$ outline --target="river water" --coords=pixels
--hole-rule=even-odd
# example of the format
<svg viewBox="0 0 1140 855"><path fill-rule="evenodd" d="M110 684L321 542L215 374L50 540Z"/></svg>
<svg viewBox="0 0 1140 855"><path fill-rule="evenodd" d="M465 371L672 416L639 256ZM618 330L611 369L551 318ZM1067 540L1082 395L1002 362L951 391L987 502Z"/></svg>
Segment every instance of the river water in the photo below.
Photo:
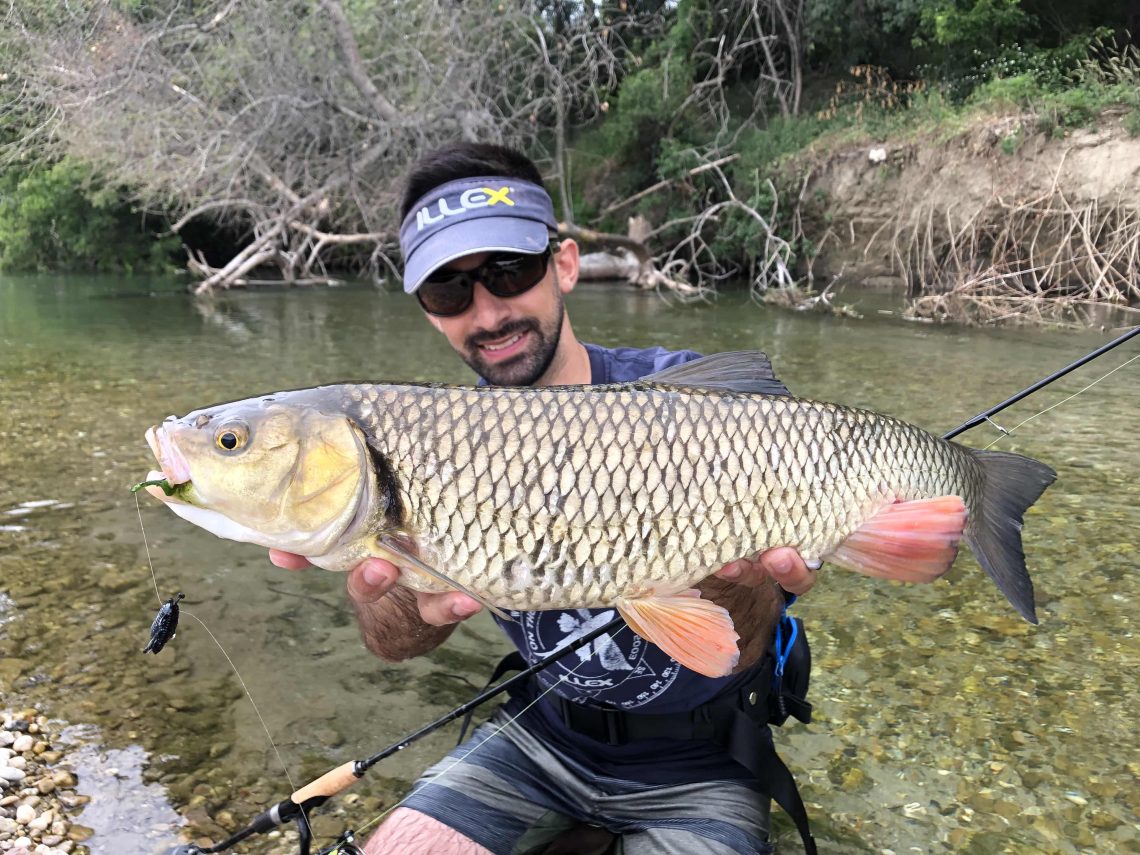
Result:
<svg viewBox="0 0 1140 855"><path fill-rule="evenodd" d="M342 380L470 381L470 376L406 297L358 284L329 290L274 290L195 301L173 280L24 277L0 281L0 707L36 706L68 724L81 787L93 800L77 821L95 830L88 846L96 853L150 853L186 839L215 840L326 768L373 753L473 694L507 646L489 619L469 620L442 649L416 661L388 666L363 650L337 574L274 569L261 549L217 540L143 497L140 510L128 490L152 465L142 433L167 415L257 393ZM1034 455L1056 467L1060 478L1026 517L1025 548L1037 588L1040 627L1024 624L968 555L935 586L905 587L825 567L818 586L794 608L807 621L814 657L811 692L817 720L778 731L777 743L798 778L824 852L1140 852L1140 682L1135 545L1140 528L1139 361L1004 438L988 426L965 435L966 442ZM684 307L620 288L582 286L567 301L578 335L585 340L715 351L760 347L796 394L884 411L941 433L1108 339L1112 331L971 330L906 323L894 298L846 293L865 315L862 320L799 314L752 305L744 295L726 295L715 305ZM319 814L314 827L323 841L374 820L404 793L417 772L454 744L450 727L389 759ZM1010 427L1071 395L1136 353L1130 345L1059 382L999 417ZM141 655L159 599L186 593L179 635L159 656ZM244 845L243 852L290 852L291 832ZM783 851L800 851L789 822L778 823Z"/></svg>

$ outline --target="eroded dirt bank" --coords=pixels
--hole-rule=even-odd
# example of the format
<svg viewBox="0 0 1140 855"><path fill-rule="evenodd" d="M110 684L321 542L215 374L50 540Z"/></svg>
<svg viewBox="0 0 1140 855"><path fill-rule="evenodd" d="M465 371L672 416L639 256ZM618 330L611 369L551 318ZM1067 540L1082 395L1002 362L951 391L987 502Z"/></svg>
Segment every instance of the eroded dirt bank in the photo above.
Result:
<svg viewBox="0 0 1140 855"><path fill-rule="evenodd" d="M1140 140L1124 130L1123 111L1105 111L1094 128L1050 129L1046 117L1028 114L982 117L959 129L833 147L825 153L810 153L793 165L804 173L805 231L820 249L811 269L818 283L839 275L874 285L922 287L926 293L951 290L966 281L1011 284L1023 290L1072 295L1082 292L1094 297L1120 293L1131 303L1140 301L1135 283L1140 252Z"/></svg>

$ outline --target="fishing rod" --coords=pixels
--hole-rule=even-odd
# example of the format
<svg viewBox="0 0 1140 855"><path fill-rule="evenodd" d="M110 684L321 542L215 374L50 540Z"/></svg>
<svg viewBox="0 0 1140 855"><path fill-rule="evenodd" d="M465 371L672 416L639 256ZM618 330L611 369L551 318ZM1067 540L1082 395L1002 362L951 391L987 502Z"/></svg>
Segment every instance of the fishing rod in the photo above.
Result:
<svg viewBox="0 0 1140 855"><path fill-rule="evenodd" d="M307 814L358 781L371 767L423 737L466 715L488 700L531 678L567 655L585 646L604 634L624 627L624 619L616 618L569 643L499 684L485 689L470 700L364 760L347 761L297 790L291 796L258 815L244 828L220 843L204 848L190 843L167 849L162 855L205 855L222 852L251 836L268 832L290 821L296 821L300 838L299 855L310 855L312 838ZM347 832L331 849L323 850L317 855L331 855L338 852L344 855L354 855L360 851L352 841L352 832Z"/></svg>
<svg viewBox="0 0 1140 855"><path fill-rule="evenodd" d="M473 698L365 760L348 761L300 788L289 797L255 817L246 827L220 843L206 848L193 844L186 844L167 849L162 855L209 855L222 852L251 836L268 832L289 821L296 821L300 837L298 855L311 855L312 835L308 819L308 813L355 783L375 764L402 750L414 742L465 715L487 701L544 670L566 655L585 646L603 634L624 626L624 619L616 617L611 621L582 636L498 685L488 687ZM995 415L1140 334L1139 324L1110 342L1094 350L965 422L943 435L942 439L949 440L992 419ZM346 831L332 846L318 851L317 855L363 855L354 842L354 832Z"/></svg>
<svg viewBox="0 0 1140 855"><path fill-rule="evenodd" d="M1097 358L1134 337L1140 332L1140 324L1115 339L1026 388L1002 402L970 419L951 431L943 435L943 439L949 440L970 429L990 420L993 416L1080 367Z"/></svg>

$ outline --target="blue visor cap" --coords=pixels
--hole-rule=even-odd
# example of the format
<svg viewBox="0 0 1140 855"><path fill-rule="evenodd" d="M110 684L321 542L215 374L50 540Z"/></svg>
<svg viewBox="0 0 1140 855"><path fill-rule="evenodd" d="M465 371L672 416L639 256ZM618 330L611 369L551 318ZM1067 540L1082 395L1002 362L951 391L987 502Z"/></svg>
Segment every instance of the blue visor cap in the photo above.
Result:
<svg viewBox="0 0 1140 855"><path fill-rule="evenodd" d="M457 258L474 253L503 251L536 254L544 251L550 243L550 235L558 230L552 200L542 187L521 179L497 177L476 177L450 182L439 186L418 200L401 225L400 244L404 260L404 291L412 294L433 271Z"/></svg>

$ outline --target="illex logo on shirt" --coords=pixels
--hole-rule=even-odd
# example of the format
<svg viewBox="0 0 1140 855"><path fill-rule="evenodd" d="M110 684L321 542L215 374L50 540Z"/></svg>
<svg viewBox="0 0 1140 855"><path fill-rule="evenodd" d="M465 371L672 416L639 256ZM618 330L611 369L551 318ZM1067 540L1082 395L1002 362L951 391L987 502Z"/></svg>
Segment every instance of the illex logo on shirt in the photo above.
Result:
<svg viewBox="0 0 1140 855"><path fill-rule="evenodd" d="M433 205L425 206L417 212L417 232L448 217L461 214L467 211L485 207L490 207L501 203L513 207L516 203L508 196L515 188L503 187L496 189L488 187L467 189L457 199L450 204L445 196ZM437 213L432 212L433 207L437 207Z"/></svg>
<svg viewBox="0 0 1140 855"><path fill-rule="evenodd" d="M613 635L604 634L576 651L576 658L568 656L553 665L547 672L573 688L576 695L601 703L609 703L623 709L635 709L653 701L665 693L676 681L681 666L659 649L648 644L639 636L629 630L620 630ZM519 623L531 662L547 656L585 634L610 622L617 614L611 609L592 614L587 608L561 612L511 612Z"/></svg>

